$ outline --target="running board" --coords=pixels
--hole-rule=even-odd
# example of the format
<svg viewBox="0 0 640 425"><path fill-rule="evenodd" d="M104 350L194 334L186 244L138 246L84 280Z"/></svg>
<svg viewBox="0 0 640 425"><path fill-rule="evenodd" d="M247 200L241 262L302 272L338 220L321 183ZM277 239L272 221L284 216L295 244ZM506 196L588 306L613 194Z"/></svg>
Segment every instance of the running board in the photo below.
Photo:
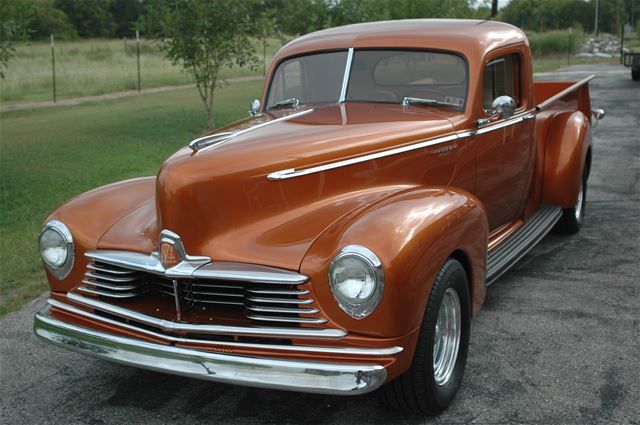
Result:
<svg viewBox="0 0 640 425"><path fill-rule="evenodd" d="M561 217L562 211L560 206L541 205L533 214L521 227L495 248L488 253L487 264L487 271L486 286L490 285L509 269L535 246L554 226Z"/></svg>

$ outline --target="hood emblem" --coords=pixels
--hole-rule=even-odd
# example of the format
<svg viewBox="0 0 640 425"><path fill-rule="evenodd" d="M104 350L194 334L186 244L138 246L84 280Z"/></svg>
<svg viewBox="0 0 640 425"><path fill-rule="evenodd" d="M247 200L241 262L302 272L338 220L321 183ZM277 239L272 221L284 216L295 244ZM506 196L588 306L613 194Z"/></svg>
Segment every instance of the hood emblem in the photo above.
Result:
<svg viewBox="0 0 640 425"><path fill-rule="evenodd" d="M159 243L159 252L153 253L156 255L164 269L164 276L171 278L189 278L197 268L212 261L210 257L202 256L192 256L187 254L182 241L179 235L169 230L164 229L160 234Z"/></svg>
<svg viewBox="0 0 640 425"><path fill-rule="evenodd" d="M166 269L174 267L179 264L181 260L175 247L172 243L168 242L161 242L160 247L160 261L163 267Z"/></svg>

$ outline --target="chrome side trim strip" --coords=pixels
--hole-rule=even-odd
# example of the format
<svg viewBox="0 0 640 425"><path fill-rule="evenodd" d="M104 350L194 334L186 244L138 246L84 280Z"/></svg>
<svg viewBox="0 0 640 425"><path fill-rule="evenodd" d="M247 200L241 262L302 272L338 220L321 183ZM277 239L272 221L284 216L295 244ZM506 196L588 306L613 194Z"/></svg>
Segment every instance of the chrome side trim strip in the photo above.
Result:
<svg viewBox="0 0 640 425"><path fill-rule="evenodd" d="M396 354L403 351L403 347L396 346L385 348L332 347L328 346L288 345L263 344L248 343L187 338L172 336L159 333L142 328L126 323L122 323L115 320L100 316L65 303L49 298L46 302L51 306L95 321L102 322L139 333L169 341L175 343L189 343L213 346L222 346L239 348L258 349L265 349L277 351L302 352L323 353L353 355L378 356L387 356Z"/></svg>
<svg viewBox="0 0 640 425"><path fill-rule="evenodd" d="M345 101L348 84L353 58L354 48L349 48L348 53L343 79L342 83L340 96L338 102L341 103Z"/></svg>
<svg viewBox="0 0 640 425"><path fill-rule="evenodd" d="M292 271L254 264L226 262L211 262L189 271L188 276L198 279L245 281L256 283L262 283L296 285L308 282L308 277ZM151 255L126 251L102 250L85 252L85 255L92 260L134 270L152 273L162 276L173 276L172 269L164 270L156 253L152 253ZM102 274L98 277L103 279Z"/></svg>
<svg viewBox="0 0 640 425"><path fill-rule="evenodd" d="M546 108L559 99L576 90L580 87L586 84L594 78L595 78L595 75L591 75L579 81L546 100L542 102L536 106L536 110L540 111Z"/></svg>
<svg viewBox="0 0 640 425"><path fill-rule="evenodd" d="M266 126L280 122L300 117L312 112L313 112L314 108L293 113L288 115L264 122L248 128L232 133L227 132L225 133L220 133L202 137L194 140L188 145L191 149L197 152L214 146L218 146L231 139ZM222 139L217 143L207 144L202 147L202 141L212 140L217 141L218 139Z"/></svg>
<svg viewBox="0 0 640 425"><path fill-rule="evenodd" d="M474 133L474 135L481 135L486 133L504 128L510 126L518 124L522 122L530 120L536 117L533 112L529 112L522 115L517 116L498 123L481 127L477 129Z"/></svg>
<svg viewBox="0 0 640 425"><path fill-rule="evenodd" d="M386 379L386 368L377 364L349 364L231 355L165 345L118 336L70 324L52 317L44 311L35 315L34 331L38 337L65 348L114 362L167 373L220 382L277 389L331 394L354 395L373 391L382 385Z"/></svg>
<svg viewBox="0 0 640 425"><path fill-rule="evenodd" d="M459 139L457 134L450 135L413 144L362 156L339 161L309 168L296 170L297 169L288 169L279 171L272 173L266 177L270 180L282 180L297 177L329 170L342 167L360 163L411 151L424 148Z"/></svg>
<svg viewBox="0 0 640 425"><path fill-rule="evenodd" d="M486 133L533 119L535 115L532 111L499 123L485 126L479 129L463 131L440 137L433 139L424 140L413 144L361 156L335 162L307 168L299 169L290 168L274 172L267 175L267 179L272 181L283 180L307 175L365 162L412 151L426 148L456 140L460 140L469 137Z"/></svg>
<svg viewBox="0 0 640 425"><path fill-rule="evenodd" d="M345 336L347 332L341 329L284 328L274 327L250 327L236 326L181 323L160 319L90 298L85 297L75 293L71 292L66 295L68 299L111 314L127 319L132 320L167 331L173 332L178 331L202 334L215 334L248 336L306 338L340 338Z"/></svg>

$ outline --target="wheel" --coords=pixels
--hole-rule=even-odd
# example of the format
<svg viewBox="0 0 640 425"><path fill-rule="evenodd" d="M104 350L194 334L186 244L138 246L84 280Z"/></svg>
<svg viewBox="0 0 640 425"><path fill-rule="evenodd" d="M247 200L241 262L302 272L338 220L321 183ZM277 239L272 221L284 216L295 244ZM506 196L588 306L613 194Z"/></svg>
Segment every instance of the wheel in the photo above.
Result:
<svg viewBox="0 0 640 425"><path fill-rule="evenodd" d="M434 282L424 315L412 364L406 372L381 388L380 395L383 401L392 408L418 414L435 415L447 408L453 400L461 384L467 357L470 329L470 299L468 283L465 271L461 264L449 257L440 270Z"/></svg>
<svg viewBox="0 0 640 425"><path fill-rule="evenodd" d="M640 79L640 68L632 68L631 72L632 80L635 81L639 81Z"/></svg>
<svg viewBox="0 0 640 425"><path fill-rule="evenodd" d="M563 209L563 213L555 228L557 232L565 234L575 234L580 230L585 214L587 189L587 179L584 175L575 205L571 208L567 209Z"/></svg>

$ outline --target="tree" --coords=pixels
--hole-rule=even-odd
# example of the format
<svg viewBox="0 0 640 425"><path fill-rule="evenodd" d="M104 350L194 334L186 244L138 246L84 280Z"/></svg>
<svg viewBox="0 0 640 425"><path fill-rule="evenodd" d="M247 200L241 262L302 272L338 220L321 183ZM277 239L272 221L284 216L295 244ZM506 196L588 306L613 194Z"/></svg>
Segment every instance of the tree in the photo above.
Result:
<svg viewBox="0 0 640 425"><path fill-rule="evenodd" d="M15 53L14 43L19 40L25 38L28 32L28 26L35 12L35 6L33 2L28 0L0 0L0 79L4 79L6 70L8 66L8 62Z"/></svg>
<svg viewBox="0 0 640 425"><path fill-rule="evenodd" d="M161 50L173 63L178 64L194 77L200 97L206 110L209 130L214 128L214 114L213 105L215 90L222 82L219 72L222 66L234 66L254 65L258 62L250 36L261 35L261 29L252 23L252 13L257 5L257 0L219 0L207 2L199 0L153 0L145 3L141 26L147 34L157 39Z"/></svg>
<svg viewBox="0 0 640 425"><path fill-rule="evenodd" d="M78 37L77 31L63 11L55 7L54 0L37 0L36 4L37 8L34 19L31 26L32 30L30 34L30 39L36 39L49 38L50 34L54 34L57 40L65 40L74 39Z"/></svg>
<svg viewBox="0 0 640 425"><path fill-rule="evenodd" d="M63 11L76 29L80 37L112 37L117 27L110 9L114 0L55 0L55 7Z"/></svg>
<svg viewBox="0 0 640 425"><path fill-rule="evenodd" d="M282 32L289 34L303 34L325 28L330 26L329 13L327 2L323 0L264 0L268 7L278 11L275 17L276 25Z"/></svg>
<svg viewBox="0 0 640 425"><path fill-rule="evenodd" d="M130 36L135 31L134 27L140 16L142 9L142 2L138 0L112 0L110 8L113 20L116 26L115 29L115 36L120 37Z"/></svg>

